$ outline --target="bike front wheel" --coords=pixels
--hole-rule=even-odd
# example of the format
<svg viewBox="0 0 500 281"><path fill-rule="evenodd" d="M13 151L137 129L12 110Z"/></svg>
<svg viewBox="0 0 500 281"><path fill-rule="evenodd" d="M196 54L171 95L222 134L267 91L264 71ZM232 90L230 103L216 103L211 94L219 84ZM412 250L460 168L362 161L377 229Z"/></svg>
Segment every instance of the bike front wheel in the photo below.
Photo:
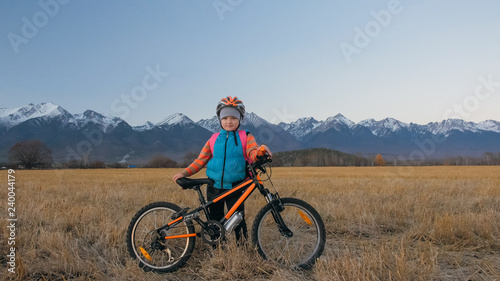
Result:
<svg viewBox="0 0 500 281"><path fill-rule="evenodd" d="M317 258L322 254L325 244L325 229L323 221L317 211L309 204L301 200L294 198L282 198L281 201L284 207L282 211L278 211L273 206L276 202L268 203L257 215L253 224L252 231L252 240L259 253L264 259L271 260L288 267L294 268L307 269L313 266ZM278 212L289 231L284 231L278 227L276 212Z"/></svg>
<svg viewBox="0 0 500 281"><path fill-rule="evenodd" d="M146 271L153 271L162 273L174 271L183 265L189 258L195 246L195 237L178 238L165 240L165 236L183 235L195 233L195 229L193 223L189 221L182 222L174 227L163 228L172 220L172 215L182 211L180 207L174 204L166 202L157 202L147 205L138 211L131 221L127 231L127 245L130 255L140 261L139 265Z"/></svg>

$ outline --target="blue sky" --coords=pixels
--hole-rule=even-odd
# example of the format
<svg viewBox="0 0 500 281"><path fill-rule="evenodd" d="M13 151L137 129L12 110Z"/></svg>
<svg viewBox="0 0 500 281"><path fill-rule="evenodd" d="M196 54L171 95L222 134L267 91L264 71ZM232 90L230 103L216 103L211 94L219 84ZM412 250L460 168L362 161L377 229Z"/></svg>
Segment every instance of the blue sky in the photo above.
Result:
<svg viewBox="0 0 500 281"><path fill-rule="evenodd" d="M453 118L477 122L489 119L500 120L500 16L500 1L394 1L345 1L241 0L157 1L8 0L0 2L0 107L18 107L29 103L50 102L60 105L72 113L81 113L87 109L123 118L134 126L148 121L157 122L170 115L180 111L195 121L212 117L218 100L228 95L241 97L248 110L272 122L290 122L302 117L313 117L319 120L341 113L355 122L370 118L378 120L388 117L421 124Z"/></svg>

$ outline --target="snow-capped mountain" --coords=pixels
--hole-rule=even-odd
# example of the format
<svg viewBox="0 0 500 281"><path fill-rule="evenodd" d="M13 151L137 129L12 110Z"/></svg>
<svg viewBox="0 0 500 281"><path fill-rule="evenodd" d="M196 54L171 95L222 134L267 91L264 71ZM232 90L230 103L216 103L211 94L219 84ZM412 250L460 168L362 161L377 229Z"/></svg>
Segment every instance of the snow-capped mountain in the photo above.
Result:
<svg viewBox="0 0 500 281"><path fill-rule="evenodd" d="M195 123L200 126L213 133L220 131L221 128L220 123L217 117L218 116L213 116L213 117L209 119L205 119L199 120L199 121Z"/></svg>
<svg viewBox="0 0 500 281"><path fill-rule="evenodd" d="M177 113L167 117L155 125L159 127L164 126L169 126L178 125L185 126L190 125L195 123L189 118L183 114L181 113Z"/></svg>
<svg viewBox="0 0 500 281"><path fill-rule="evenodd" d="M127 160L144 162L153 155L166 153L172 158L177 160L182 159L187 152L199 150L210 136L210 132L196 125L193 121L183 114L175 114L166 118L161 122L155 125L150 122L134 128L120 118L107 116L88 109L83 114L71 114L59 106L49 103L31 104L22 107L9 109L5 108L0 109L0 158L0 162L6 162L9 148L18 142L25 140L36 139L45 143L53 152L54 161L56 162L100 160L110 163L121 161L124 155L128 155Z"/></svg>
<svg viewBox="0 0 500 281"><path fill-rule="evenodd" d="M123 120L117 117L106 116L91 110L87 110L82 114L74 114L70 121L75 123L79 128L84 128L89 125L92 126L96 125L104 132L112 130L118 126Z"/></svg>
<svg viewBox="0 0 500 281"><path fill-rule="evenodd" d="M194 123L190 118L181 113L175 113L175 114L168 116L161 121L155 124L149 121L142 125L132 127L133 130L138 132L142 132L154 129L155 128L164 127L168 127L176 125L185 126L189 125Z"/></svg>
<svg viewBox="0 0 500 281"><path fill-rule="evenodd" d="M324 122L322 122L312 130L312 133L317 132L323 132L330 129L334 129L338 131L344 130L348 130L354 127L355 123L341 114L340 113L332 117L327 118Z"/></svg>
<svg viewBox="0 0 500 281"><path fill-rule="evenodd" d="M251 126L257 128L265 126L274 126L276 125L272 124L264 119L260 117L256 114L251 112L247 112L249 113L246 113L244 118L241 124L242 128L244 126Z"/></svg>
<svg viewBox="0 0 500 281"><path fill-rule="evenodd" d="M500 152L500 121L489 120L477 123L454 119L450 119L439 122L432 122L425 125L421 125L412 123L408 124L392 118L386 118L382 120L367 119L356 124L341 114L319 121L310 118L302 118L289 124L281 123L282 128L289 132L307 148L322 147L336 149L344 152L365 154L377 152L405 159L411 158L416 156L430 158L448 157L452 155L471 156L469 155L479 156L486 152Z"/></svg>
<svg viewBox="0 0 500 281"><path fill-rule="evenodd" d="M313 130L323 123L311 117L304 117L290 123L286 123L282 122L278 124L281 127L286 131L290 132L292 135L298 139L302 138L313 131Z"/></svg>
<svg viewBox="0 0 500 281"><path fill-rule="evenodd" d="M427 132L437 135L441 135L448 136L453 131L478 133L481 132L489 132L500 133L500 122L492 120L483 121L478 123L469 122L459 119L449 119L438 122L432 122L425 125L420 125L412 123L408 124L392 118L388 118L378 121L371 119L363 120L357 124L361 125L370 129L374 135L381 136L389 133L393 133L403 129Z"/></svg>
<svg viewBox="0 0 500 281"><path fill-rule="evenodd" d="M277 126L270 123L256 114L251 112L247 112L241 124L241 129L245 129L246 127L257 128L265 126ZM203 119L195 123L213 133L219 132L221 128L220 123L216 115L209 119Z"/></svg>
<svg viewBox="0 0 500 281"><path fill-rule="evenodd" d="M492 120L487 120L485 121L484 121L477 123L477 128L484 131L496 132L500 133L500 122Z"/></svg>
<svg viewBox="0 0 500 281"><path fill-rule="evenodd" d="M220 123L216 116L195 122L182 113L176 113L155 124L148 122L141 126L132 127L120 118L108 116L89 110L81 114L71 114L62 107L49 103L42 103L13 108L0 108L0 162L6 162L8 149L17 142L29 139L37 139L43 141L54 151L55 161L67 161L81 157L98 159L110 162L129 154L128 161L146 161L151 155L166 154L173 159L182 161L186 152L197 153L209 138L211 134L220 130ZM500 121L488 120L477 123L456 119L451 119L421 125L412 123L408 124L392 118L386 118L381 120L367 119L356 124L341 114L330 117L323 121L319 121L311 117L299 119L290 123L273 124L253 113L247 113L241 125L241 129L249 130L255 137L258 143L266 143L274 152L307 148L330 148L349 153L360 153L366 155L381 153L395 157L445 157L456 155L481 155L487 152L500 152Z"/></svg>
<svg viewBox="0 0 500 281"><path fill-rule="evenodd" d="M7 130L20 124L30 119L39 118L48 119L62 116L63 117L69 119L73 117L72 115L61 107L50 103L41 103L36 105L31 103L31 104L16 108L0 108L0 127L3 127Z"/></svg>
<svg viewBox="0 0 500 281"><path fill-rule="evenodd" d="M148 120L145 124L137 126L134 126L132 127L134 131L143 132L143 131L150 130L156 125L149 121Z"/></svg>
<svg viewBox="0 0 500 281"><path fill-rule="evenodd" d="M124 120L117 117L106 116L91 110L87 110L81 114L72 114L70 113L60 106L55 105L49 102L45 103L35 104L30 104L16 108L0 108L0 131L2 128L6 131L29 120L38 120L35 122L49 122L55 120L59 121L63 126L71 126L82 129L88 127L89 124L96 125L104 132L111 130Z"/></svg>
<svg viewBox="0 0 500 281"><path fill-rule="evenodd" d="M459 119L448 119L441 122L434 122L426 124L427 130L434 134L439 135L443 135L447 136L451 131L456 130L462 132L468 131L476 133L481 131L485 131L478 126L478 124L471 122L467 122L463 120ZM485 129L489 130L494 128L486 128Z"/></svg>
<svg viewBox="0 0 500 281"><path fill-rule="evenodd" d="M407 124L392 118L386 118L379 121L372 119L363 120L357 124L369 129L374 135L379 136L383 136L404 129L408 129L410 126Z"/></svg>

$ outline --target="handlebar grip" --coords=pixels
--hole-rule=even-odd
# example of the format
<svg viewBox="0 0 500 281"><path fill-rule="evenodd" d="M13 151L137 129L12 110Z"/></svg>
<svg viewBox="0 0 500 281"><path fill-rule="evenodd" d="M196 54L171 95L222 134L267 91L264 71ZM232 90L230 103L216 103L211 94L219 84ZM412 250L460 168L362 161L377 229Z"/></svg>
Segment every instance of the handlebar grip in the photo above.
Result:
<svg viewBox="0 0 500 281"><path fill-rule="evenodd" d="M264 146L260 146L257 152L257 156L264 156L266 154L266 150Z"/></svg>

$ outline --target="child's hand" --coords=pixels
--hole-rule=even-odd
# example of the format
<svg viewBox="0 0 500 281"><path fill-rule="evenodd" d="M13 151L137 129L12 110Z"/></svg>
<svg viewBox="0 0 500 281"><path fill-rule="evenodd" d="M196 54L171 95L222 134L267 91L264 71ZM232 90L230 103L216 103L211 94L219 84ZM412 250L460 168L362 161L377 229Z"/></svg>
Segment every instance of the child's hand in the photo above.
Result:
<svg viewBox="0 0 500 281"><path fill-rule="evenodd" d="M272 153L268 147L267 145L263 144L262 143L261 147L264 147L266 152L266 154L267 154L271 157L272 157Z"/></svg>
<svg viewBox="0 0 500 281"><path fill-rule="evenodd" d="M185 176L181 173L179 173L173 176L173 181L176 182L179 178L183 178Z"/></svg>

